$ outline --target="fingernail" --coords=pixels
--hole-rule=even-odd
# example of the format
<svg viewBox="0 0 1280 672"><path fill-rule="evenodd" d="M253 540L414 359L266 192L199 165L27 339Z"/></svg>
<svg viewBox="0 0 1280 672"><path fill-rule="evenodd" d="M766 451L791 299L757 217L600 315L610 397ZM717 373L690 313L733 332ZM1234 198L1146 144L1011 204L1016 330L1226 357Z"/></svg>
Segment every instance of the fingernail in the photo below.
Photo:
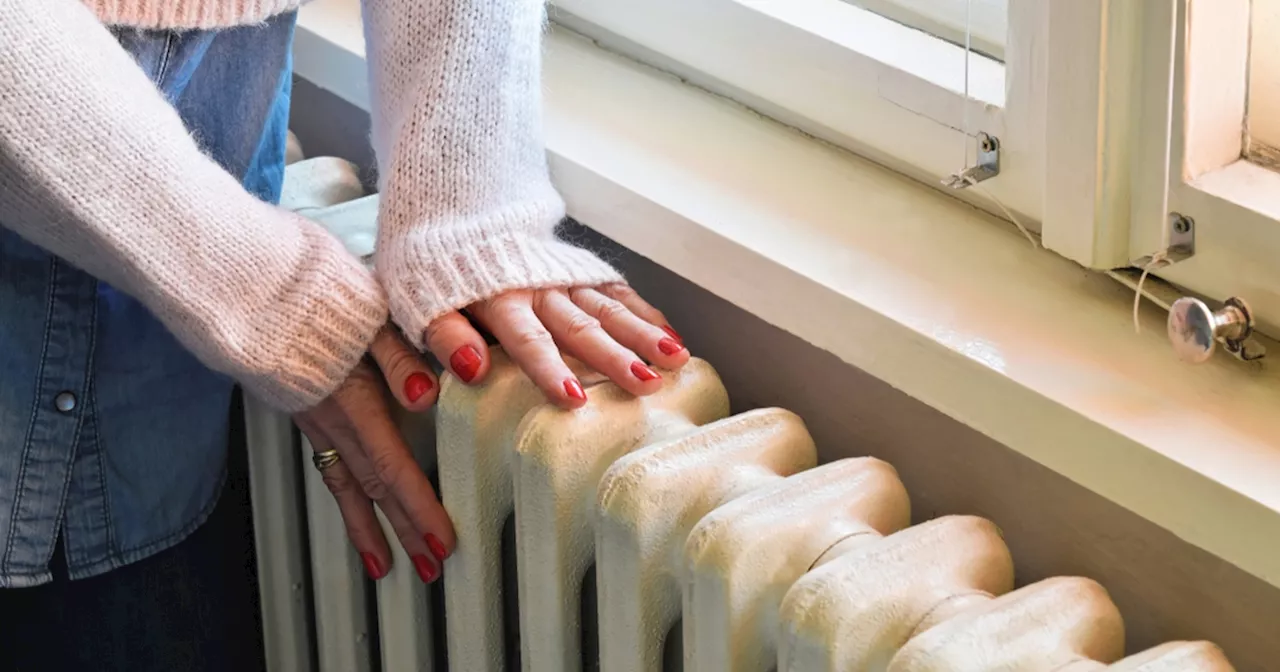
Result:
<svg viewBox="0 0 1280 672"><path fill-rule="evenodd" d="M637 361L631 365L630 370L635 377L646 382L658 379L662 377L652 369L641 362Z"/></svg>
<svg viewBox="0 0 1280 672"><path fill-rule="evenodd" d="M404 384L405 395L411 403L416 402L431 389L432 384L430 378L424 373L419 372L411 375L407 378Z"/></svg>
<svg viewBox="0 0 1280 672"><path fill-rule="evenodd" d="M447 556L447 551L443 543L434 535L429 533L425 535L425 540L431 552L437 560L443 563Z"/></svg>
<svg viewBox="0 0 1280 672"><path fill-rule="evenodd" d="M460 348L450 357L451 369L465 382L469 383L476 377L482 362L480 355L474 347L468 345Z"/></svg>
<svg viewBox="0 0 1280 672"><path fill-rule="evenodd" d="M664 354L670 356L684 350L684 346L675 340L670 338L664 338L659 341L658 346L659 350Z"/></svg>
<svg viewBox="0 0 1280 672"><path fill-rule="evenodd" d="M660 327L665 332L670 336L677 341L682 343L683 339L678 332L668 325Z"/></svg>
<svg viewBox="0 0 1280 672"><path fill-rule="evenodd" d="M374 580L379 580L385 576L385 571L376 557L371 553L360 553L367 575Z"/></svg>
<svg viewBox="0 0 1280 672"><path fill-rule="evenodd" d="M438 571L430 558L422 554L411 557L417 572L422 581L429 584L435 581L438 577Z"/></svg>
<svg viewBox="0 0 1280 672"><path fill-rule="evenodd" d="M575 379L566 379L563 385L565 391L568 396L579 401L586 401L587 399L584 389L579 381Z"/></svg>

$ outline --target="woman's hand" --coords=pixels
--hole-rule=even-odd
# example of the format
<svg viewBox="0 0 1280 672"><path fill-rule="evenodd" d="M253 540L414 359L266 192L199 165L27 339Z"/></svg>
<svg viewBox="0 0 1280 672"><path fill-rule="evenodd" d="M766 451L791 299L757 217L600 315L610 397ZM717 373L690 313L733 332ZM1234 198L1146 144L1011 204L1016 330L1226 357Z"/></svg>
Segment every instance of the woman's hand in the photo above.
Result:
<svg viewBox="0 0 1280 672"><path fill-rule="evenodd" d="M676 370L690 358L678 334L669 325L661 313L642 299L626 284L610 284L601 287L513 291L467 307L467 312L497 339L514 362L538 385L552 402L564 408L578 408L587 401L583 388L561 356L563 350L635 395L654 394L661 386L661 376L646 361L661 369ZM482 381L491 366L485 341L462 314L454 312L438 318L427 328L423 338L431 352L465 383Z"/></svg>
<svg viewBox="0 0 1280 672"><path fill-rule="evenodd" d="M392 327L384 327L370 347L370 353L382 375L370 364L363 361L334 393L318 405L293 417L295 422L309 440L316 454L335 449L341 459L322 470L324 482L336 499L351 542L359 552L369 576L375 580L384 577L391 567L391 552L373 511L374 502L383 511L424 583L434 582L440 575L443 561L452 551L456 543L453 528L432 487L400 433L388 407L384 391L388 386L397 400L407 411L424 412L434 403L438 387L430 369Z"/></svg>

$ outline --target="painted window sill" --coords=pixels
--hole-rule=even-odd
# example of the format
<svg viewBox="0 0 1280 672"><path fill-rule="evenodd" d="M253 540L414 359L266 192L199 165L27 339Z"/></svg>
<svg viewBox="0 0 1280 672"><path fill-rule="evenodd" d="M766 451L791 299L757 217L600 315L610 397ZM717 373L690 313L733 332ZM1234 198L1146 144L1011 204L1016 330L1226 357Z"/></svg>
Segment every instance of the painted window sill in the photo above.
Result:
<svg viewBox="0 0 1280 672"><path fill-rule="evenodd" d="M1276 586L1280 586L1280 375L1277 368L1220 358L1197 368L1177 363L1165 338L1163 311L1144 304L1141 335L1135 335L1130 315L1132 294L1114 281L1030 246L1015 230L939 192L814 140L672 78L601 50L572 34L555 30L548 38L545 63L547 147L554 176L574 218L761 318L779 326ZM356 0L321 0L303 8L295 55L298 75L367 110L362 38Z"/></svg>

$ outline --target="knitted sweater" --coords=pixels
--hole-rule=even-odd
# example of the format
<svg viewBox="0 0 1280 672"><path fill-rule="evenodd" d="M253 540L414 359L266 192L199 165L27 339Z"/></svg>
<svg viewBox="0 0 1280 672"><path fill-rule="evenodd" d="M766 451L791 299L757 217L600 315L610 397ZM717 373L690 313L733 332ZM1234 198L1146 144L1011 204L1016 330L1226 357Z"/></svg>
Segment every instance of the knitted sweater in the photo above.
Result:
<svg viewBox="0 0 1280 672"><path fill-rule="evenodd" d="M0 224L141 300L206 365L230 375L259 397L287 411L309 407L328 395L357 363L388 313L419 348L426 325L443 313L515 288L600 284L620 277L596 256L556 240L553 229L564 213L563 203L550 184L541 140L539 55L544 12L541 0L364 0L364 17L372 82L373 132L382 192L375 279L326 232L299 217L258 201L200 151L176 113L101 24L149 28L202 29L254 23L297 6L293 0L0 0Z"/></svg>

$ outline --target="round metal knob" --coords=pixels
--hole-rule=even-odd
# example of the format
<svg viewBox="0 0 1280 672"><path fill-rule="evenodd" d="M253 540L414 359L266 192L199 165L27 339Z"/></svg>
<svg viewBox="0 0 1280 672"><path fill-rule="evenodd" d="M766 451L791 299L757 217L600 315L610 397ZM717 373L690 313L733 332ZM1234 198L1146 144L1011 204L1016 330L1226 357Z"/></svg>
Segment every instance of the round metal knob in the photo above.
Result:
<svg viewBox="0 0 1280 672"><path fill-rule="evenodd" d="M1251 312L1243 300L1234 297L1227 300L1222 309L1213 312L1206 303L1198 299L1185 297L1174 302L1169 311L1167 331L1176 354L1181 360L1193 363L1202 363L1211 358L1218 342L1222 342L1233 352L1241 350L1242 342L1251 334L1253 323Z"/></svg>

